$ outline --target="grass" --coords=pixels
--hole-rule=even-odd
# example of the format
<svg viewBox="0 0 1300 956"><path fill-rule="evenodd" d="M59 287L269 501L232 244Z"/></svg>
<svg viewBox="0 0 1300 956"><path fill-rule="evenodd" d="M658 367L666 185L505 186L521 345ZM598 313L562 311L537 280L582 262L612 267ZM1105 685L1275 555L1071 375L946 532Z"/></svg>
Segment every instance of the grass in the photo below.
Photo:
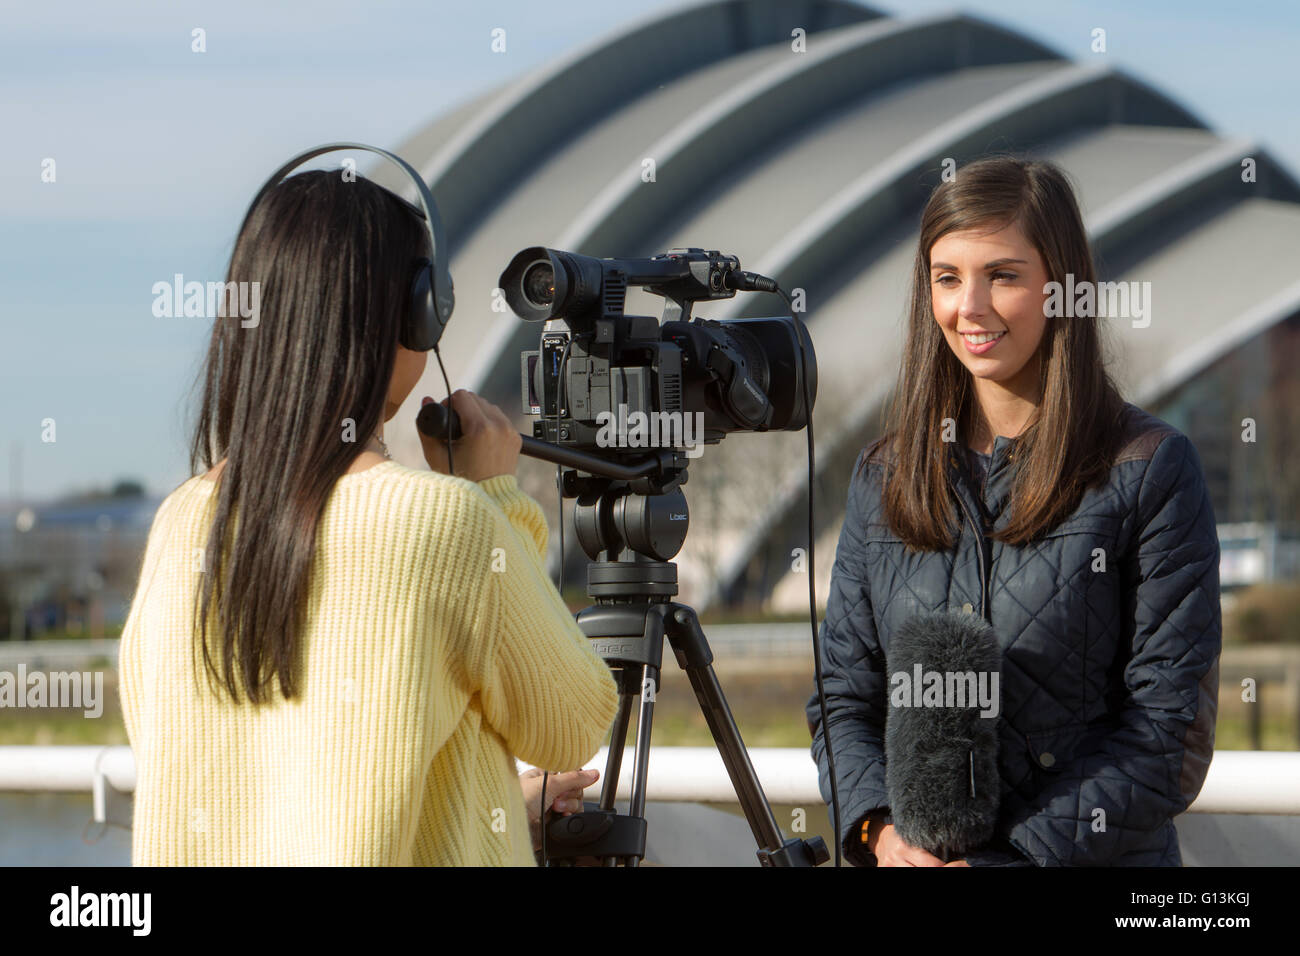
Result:
<svg viewBox="0 0 1300 956"><path fill-rule="evenodd" d="M104 628L99 636L92 636L88 629L75 627L56 630L44 631L32 639L32 641L62 640L77 641L108 639L117 639L121 637L122 625ZM9 646L19 646L25 643L31 645L31 641L25 642L16 640Z"/></svg>
<svg viewBox="0 0 1300 956"><path fill-rule="evenodd" d="M48 710L7 712L0 727L0 746L24 745L115 745L129 743L120 710L115 707L111 709L106 705L103 714L98 718L87 718L79 711Z"/></svg>
<svg viewBox="0 0 1300 956"><path fill-rule="evenodd" d="M0 746L23 745L126 745L128 740L119 709L107 707L99 719L89 719L76 712L46 710L7 712L0 726ZM802 713L802 702L792 702L757 716L736 716L745 746L753 748L807 748L810 739ZM713 746L713 740L699 709L669 707L660 702L656 708L652 731L652 744L656 746ZM1297 719L1291 715L1280 715L1262 722L1262 750L1298 751L1296 727ZM1244 719L1221 718L1216 724L1216 750L1250 750L1249 726ZM635 713L627 741L629 747L635 740ZM798 712L792 720L791 710Z"/></svg>
<svg viewBox="0 0 1300 956"><path fill-rule="evenodd" d="M809 737L803 709L813 689L811 672L792 668L778 673L728 672L725 660L716 665L723 690L747 747L809 747ZM115 677L111 669L106 670L103 716L88 720L78 711L6 709L0 716L0 745L103 745L128 743L117 694ZM657 693L651 739L654 746L713 746L712 737L685 675L669 660ZM1266 708L1262 725L1262 750L1300 750L1300 716L1281 708L1271 685L1263 685L1260 694ZM1247 706L1232 695L1233 689L1226 686L1221 693L1216 732L1216 750L1250 750ZM635 740L636 712L634 708L627 744Z"/></svg>

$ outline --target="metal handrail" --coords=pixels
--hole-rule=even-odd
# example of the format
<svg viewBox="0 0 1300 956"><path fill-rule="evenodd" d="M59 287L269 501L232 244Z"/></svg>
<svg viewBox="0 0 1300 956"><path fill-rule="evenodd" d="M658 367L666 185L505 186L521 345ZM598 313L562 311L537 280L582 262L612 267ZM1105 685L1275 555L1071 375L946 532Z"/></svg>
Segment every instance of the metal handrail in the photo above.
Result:
<svg viewBox="0 0 1300 956"><path fill-rule="evenodd" d="M133 793L136 783L134 756L128 746L0 746L0 792L98 792L106 786L122 794ZM1300 751L1222 751L1215 753L1204 786L1187 813L1300 815ZM652 747L647 782L647 799L668 802L734 803L736 796L717 750L703 747ZM818 789L816 768L806 748L753 748L748 751L768 799L772 804L821 806L823 801ZM619 781L618 797L628 798L630 775L624 774ZM605 747L585 765L598 768L605 766Z"/></svg>

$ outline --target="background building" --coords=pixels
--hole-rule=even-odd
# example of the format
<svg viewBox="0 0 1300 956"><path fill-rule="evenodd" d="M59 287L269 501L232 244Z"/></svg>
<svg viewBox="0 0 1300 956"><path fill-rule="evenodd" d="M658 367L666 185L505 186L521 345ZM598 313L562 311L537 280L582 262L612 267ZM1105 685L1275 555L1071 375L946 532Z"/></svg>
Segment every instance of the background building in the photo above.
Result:
<svg viewBox="0 0 1300 956"><path fill-rule="evenodd" d="M837 0L792 3L750 0L701 4L630 27L437 119L398 148L430 180L449 234L458 311L443 340L452 387L467 387L519 414L519 353L536 345L539 329L492 307L498 274L519 248L542 244L596 256L643 256L690 244L735 253L744 265L804 291L819 362L816 551L819 589L824 600L851 467L861 447L879 434L879 415L896 376L909 274L920 210L946 161L959 165L995 151L1020 151L1059 162L1075 182L1104 280L1152 284L1150 323L1108 319L1107 354L1125 396L1186 432L1201 451L1220 523L1263 522L1288 567L1300 504L1296 361L1300 354L1300 275L1288 251L1300 247L1300 185L1253 142L1219 137L1184 106L1104 63L1073 61L1014 31L957 13L901 20ZM680 557L683 599L700 607L723 603L795 611L806 605L806 578L791 572L791 551L807 547L807 480L803 434L744 434L710 448L691 471L692 534ZM780 313L779 297L753 294L696 311L710 319ZM551 467L537 465L520 476L556 519ZM1256 532L1243 531L1247 566L1265 568ZM661 300L629 295L628 313L659 314ZM566 580L581 582L585 556L571 546ZM435 364L412 400L442 388ZM401 180L376 167L375 176L400 190Z"/></svg>
<svg viewBox="0 0 1300 956"><path fill-rule="evenodd" d="M818 357L816 570L819 597L825 600L852 462L879 431L883 405L895 381L920 210L946 163L956 167L994 151L1019 151L1058 162L1075 182L1104 281L1151 283L1150 324L1106 320L1110 365L1126 396L1190 435L1201 454L1224 545L1223 587L1300 576L1300 384L1295 371L1300 362L1300 184L1255 143L1218 136L1183 105L1109 65L1105 55L1077 61L1009 28L956 12L898 19L846 0L721 0L672 9L589 43L437 117L396 147L431 182L447 230L458 305L442 346L453 388L472 388L515 415L521 431L532 431L519 396L519 354L536 346L539 329L502 310L495 294L499 273L520 248L540 244L597 256L643 256L686 244L721 249L803 295ZM792 551L808 548L805 434L734 434L694 463L686 486L693 529L679 557L681 599L698 607L798 614L806 608L806 578L792 571ZM37 505L24 498L0 514L0 635L120 627L133 585L127 566L141 557L155 498ZM524 460L519 480L549 511L552 573L558 571L560 535L552 465ZM712 319L780 313L785 304L774 295L744 294L695 312ZM567 529L565 580L581 601L586 561ZM422 394L444 394L435 362L401 414L413 421ZM397 429L389 444L400 461L422 461L414 432ZM660 314L662 301L635 289L628 297L628 313ZM396 190L407 188L386 165L370 173Z"/></svg>

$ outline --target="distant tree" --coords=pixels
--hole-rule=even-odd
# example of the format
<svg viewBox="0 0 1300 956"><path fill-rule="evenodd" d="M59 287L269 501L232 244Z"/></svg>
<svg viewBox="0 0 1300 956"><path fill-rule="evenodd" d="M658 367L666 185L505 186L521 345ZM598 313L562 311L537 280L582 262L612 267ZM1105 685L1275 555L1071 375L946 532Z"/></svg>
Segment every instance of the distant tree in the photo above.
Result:
<svg viewBox="0 0 1300 956"><path fill-rule="evenodd" d="M146 492L145 487L140 481L133 479L119 479L109 489L103 486L71 491L56 499L56 504L76 505L87 504L125 498L129 499L145 497Z"/></svg>
<svg viewBox="0 0 1300 956"><path fill-rule="evenodd" d="M1300 582L1283 581L1258 584L1242 590L1239 594L1232 610L1224 615L1224 639L1230 642L1242 642L1259 644L1300 643Z"/></svg>

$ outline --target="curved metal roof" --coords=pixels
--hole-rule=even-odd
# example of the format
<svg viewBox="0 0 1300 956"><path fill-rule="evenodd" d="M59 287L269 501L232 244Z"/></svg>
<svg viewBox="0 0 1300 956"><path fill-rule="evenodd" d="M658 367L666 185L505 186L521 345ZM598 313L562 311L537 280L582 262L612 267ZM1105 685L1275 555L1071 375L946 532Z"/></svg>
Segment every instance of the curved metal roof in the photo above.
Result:
<svg viewBox="0 0 1300 956"><path fill-rule="evenodd" d="M819 363L817 493L826 507L818 517L818 578L824 600L848 475L859 449L874 436L883 402L894 383L919 212L946 157L962 164L992 150L1017 149L1059 162L1074 180L1104 279L1151 281L1154 293L1151 325L1109 324L1113 373L1131 401L1149 403L1266 327L1300 310L1300 282L1276 265L1276 250L1300 245L1300 186L1251 141L1221 139L1181 105L1107 65L1074 63L1031 39L975 17L955 13L899 20L844 1L729 0L688 6L622 30L439 119L398 148L429 180L447 228L458 305L442 344L453 385L475 389L513 414L519 407L519 352L536 345L539 328L492 308L497 276L516 251L540 244L598 256L645 256L687 244L738 254L743 265L805 290ZM683 599L698 606L776 593L777 603L806 601L806 580L789 572L791 549L806 546L806 469L803 434L734 435L708 450L691 472L713 478L761 469L766 482L742 481L745 522L711 536L713 588L689 587L704 568L688 544L680 557ZM749 295L698 310L711 319L779 313L784 305L773 296ZM628 294L628 313L658 314L661 302L640 292ZM1255 182L1243 182L1240 163L1249 156L1257 163ZM794 29L807 31L806 51L791 48ZM654 182L641 181L646 158L655 160ZM433 367L425 391L442 387ZM383 170L376 178L401 189Z"/></svg>

